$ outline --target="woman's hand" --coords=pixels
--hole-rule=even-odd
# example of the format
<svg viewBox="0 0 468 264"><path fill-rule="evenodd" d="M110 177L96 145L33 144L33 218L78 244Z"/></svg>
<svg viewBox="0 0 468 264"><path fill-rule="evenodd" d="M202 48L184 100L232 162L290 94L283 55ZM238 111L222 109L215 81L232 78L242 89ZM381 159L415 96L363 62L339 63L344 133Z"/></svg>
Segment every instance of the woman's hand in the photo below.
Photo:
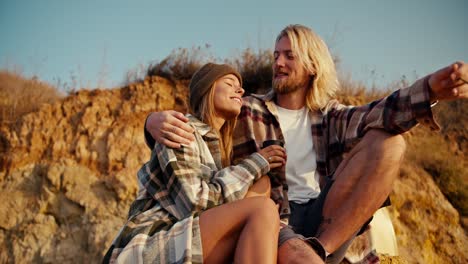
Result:
<svg viewBox="0 0 468 264"><path fill-rule="evenodd" d="M284 148L278 145L271 145L257 152L261 155L268 161L270 165L270 169L273 169L281 167L285 165L287 159L286 152Z"/></svg>

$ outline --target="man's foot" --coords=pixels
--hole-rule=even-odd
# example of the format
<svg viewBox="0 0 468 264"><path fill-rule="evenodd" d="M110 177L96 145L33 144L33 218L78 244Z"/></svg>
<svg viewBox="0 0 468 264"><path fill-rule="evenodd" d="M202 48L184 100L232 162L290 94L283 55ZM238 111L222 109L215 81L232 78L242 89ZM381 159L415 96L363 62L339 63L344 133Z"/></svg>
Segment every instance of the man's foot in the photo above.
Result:
<svg viewBox="0 0 468 264"><path fill-rule="evenodd" d="M279 248L278 253L278 263L283 264L304 263L323 264L324 262L320 257L308 243L298 238L294 238L288 240L282 244Z"/></svg>

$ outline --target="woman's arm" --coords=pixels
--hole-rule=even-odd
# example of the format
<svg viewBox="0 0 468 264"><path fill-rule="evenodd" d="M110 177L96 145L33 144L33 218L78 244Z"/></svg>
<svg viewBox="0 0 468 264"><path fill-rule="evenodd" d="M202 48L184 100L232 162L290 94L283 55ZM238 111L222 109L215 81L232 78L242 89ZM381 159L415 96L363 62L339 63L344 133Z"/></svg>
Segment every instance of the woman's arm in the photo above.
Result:
<svg viewBox="0 0 468 264"><path fill-rule="evenodd" d="M269 162L258 153L252 154L237 165L218 170L202 163L201 158L201 152L197 142L193 142L187 146L183 146L178 149L169 148L161 144L157 143L153 151L151 161L147 163L143 172L139 174L140 183L152 197L161 202L162 206L177 218L181 219L195 211L201 211L225 203L243 198L254 180L258 179L269 171Z"/></svg>

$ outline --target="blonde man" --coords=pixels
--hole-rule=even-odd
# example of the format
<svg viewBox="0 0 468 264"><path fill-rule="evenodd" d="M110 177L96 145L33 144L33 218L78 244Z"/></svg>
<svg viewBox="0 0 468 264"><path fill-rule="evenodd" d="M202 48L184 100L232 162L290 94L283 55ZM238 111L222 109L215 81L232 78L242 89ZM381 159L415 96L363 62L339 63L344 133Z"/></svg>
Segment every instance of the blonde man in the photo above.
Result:
<svg viewBox="0 0 468 264"><path fill-rule="evenodd" d="M405 149L405 142L400 134L420 123L435 130L439 128L433 118L431 108L434 101L468 97L468 65L462 62L455 63L417 81L409 87L398 90L386 97L362 106L345 106L332 99L339 87L334 64L327 47L323 40L310 29L301 25L289 25L281 31L275 42L272 89L266 95L253 95L244 97L244 103L234 133L234 161L258 150L266 140L276 139L285 142L287 161L285 168L270 174L272 186L271 197L279 206L280 217L283 223L279 237L278 263L340 263L351 241L367 223L374 213L386 200L397 177ZM183 115L173 111L150 114L145 129L146 139L154 142L154 138L161 143L176 147L183 142L191 140L191 129L185 125Z"/></svg>

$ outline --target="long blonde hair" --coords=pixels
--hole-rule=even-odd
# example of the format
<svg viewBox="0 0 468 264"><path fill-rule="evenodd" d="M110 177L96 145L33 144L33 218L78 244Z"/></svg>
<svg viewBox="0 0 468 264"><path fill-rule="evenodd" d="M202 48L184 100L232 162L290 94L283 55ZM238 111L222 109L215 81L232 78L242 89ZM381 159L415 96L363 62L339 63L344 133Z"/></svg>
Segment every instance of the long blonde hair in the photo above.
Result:
<svg viewBox="0 0 468 264"><path fill-rule="evenodd" d="M220 145L221 159L223 167L231 165L231 161L233 149L233 143L232 138L234 129L236 122L236 118L230 120L226 120L222 127L217 132L219 137ZM192 112L192 114L203 122L207 124L213 128L214 123L213 120L216 115L214 104L214 88L217 82L216 80L211 87L209 92L202 97L199 107L197 107L197 112ZM191 110L195 107L190 107Z"/></svg>
<svg viewBox="0 0 468 264"><path fill-rule="evenodd" d="M276 39L277 44L282 37L287 36L291 43L292 50L296 55L299 62L313 78L313 79L306 94L306 104L309 109L314 110L318 110L326 106L330 99L334 97L339 88L339 84L334 63L327 46L321 38L309 28L302 25L295 24L285 27L279 34Z"/></svg>

